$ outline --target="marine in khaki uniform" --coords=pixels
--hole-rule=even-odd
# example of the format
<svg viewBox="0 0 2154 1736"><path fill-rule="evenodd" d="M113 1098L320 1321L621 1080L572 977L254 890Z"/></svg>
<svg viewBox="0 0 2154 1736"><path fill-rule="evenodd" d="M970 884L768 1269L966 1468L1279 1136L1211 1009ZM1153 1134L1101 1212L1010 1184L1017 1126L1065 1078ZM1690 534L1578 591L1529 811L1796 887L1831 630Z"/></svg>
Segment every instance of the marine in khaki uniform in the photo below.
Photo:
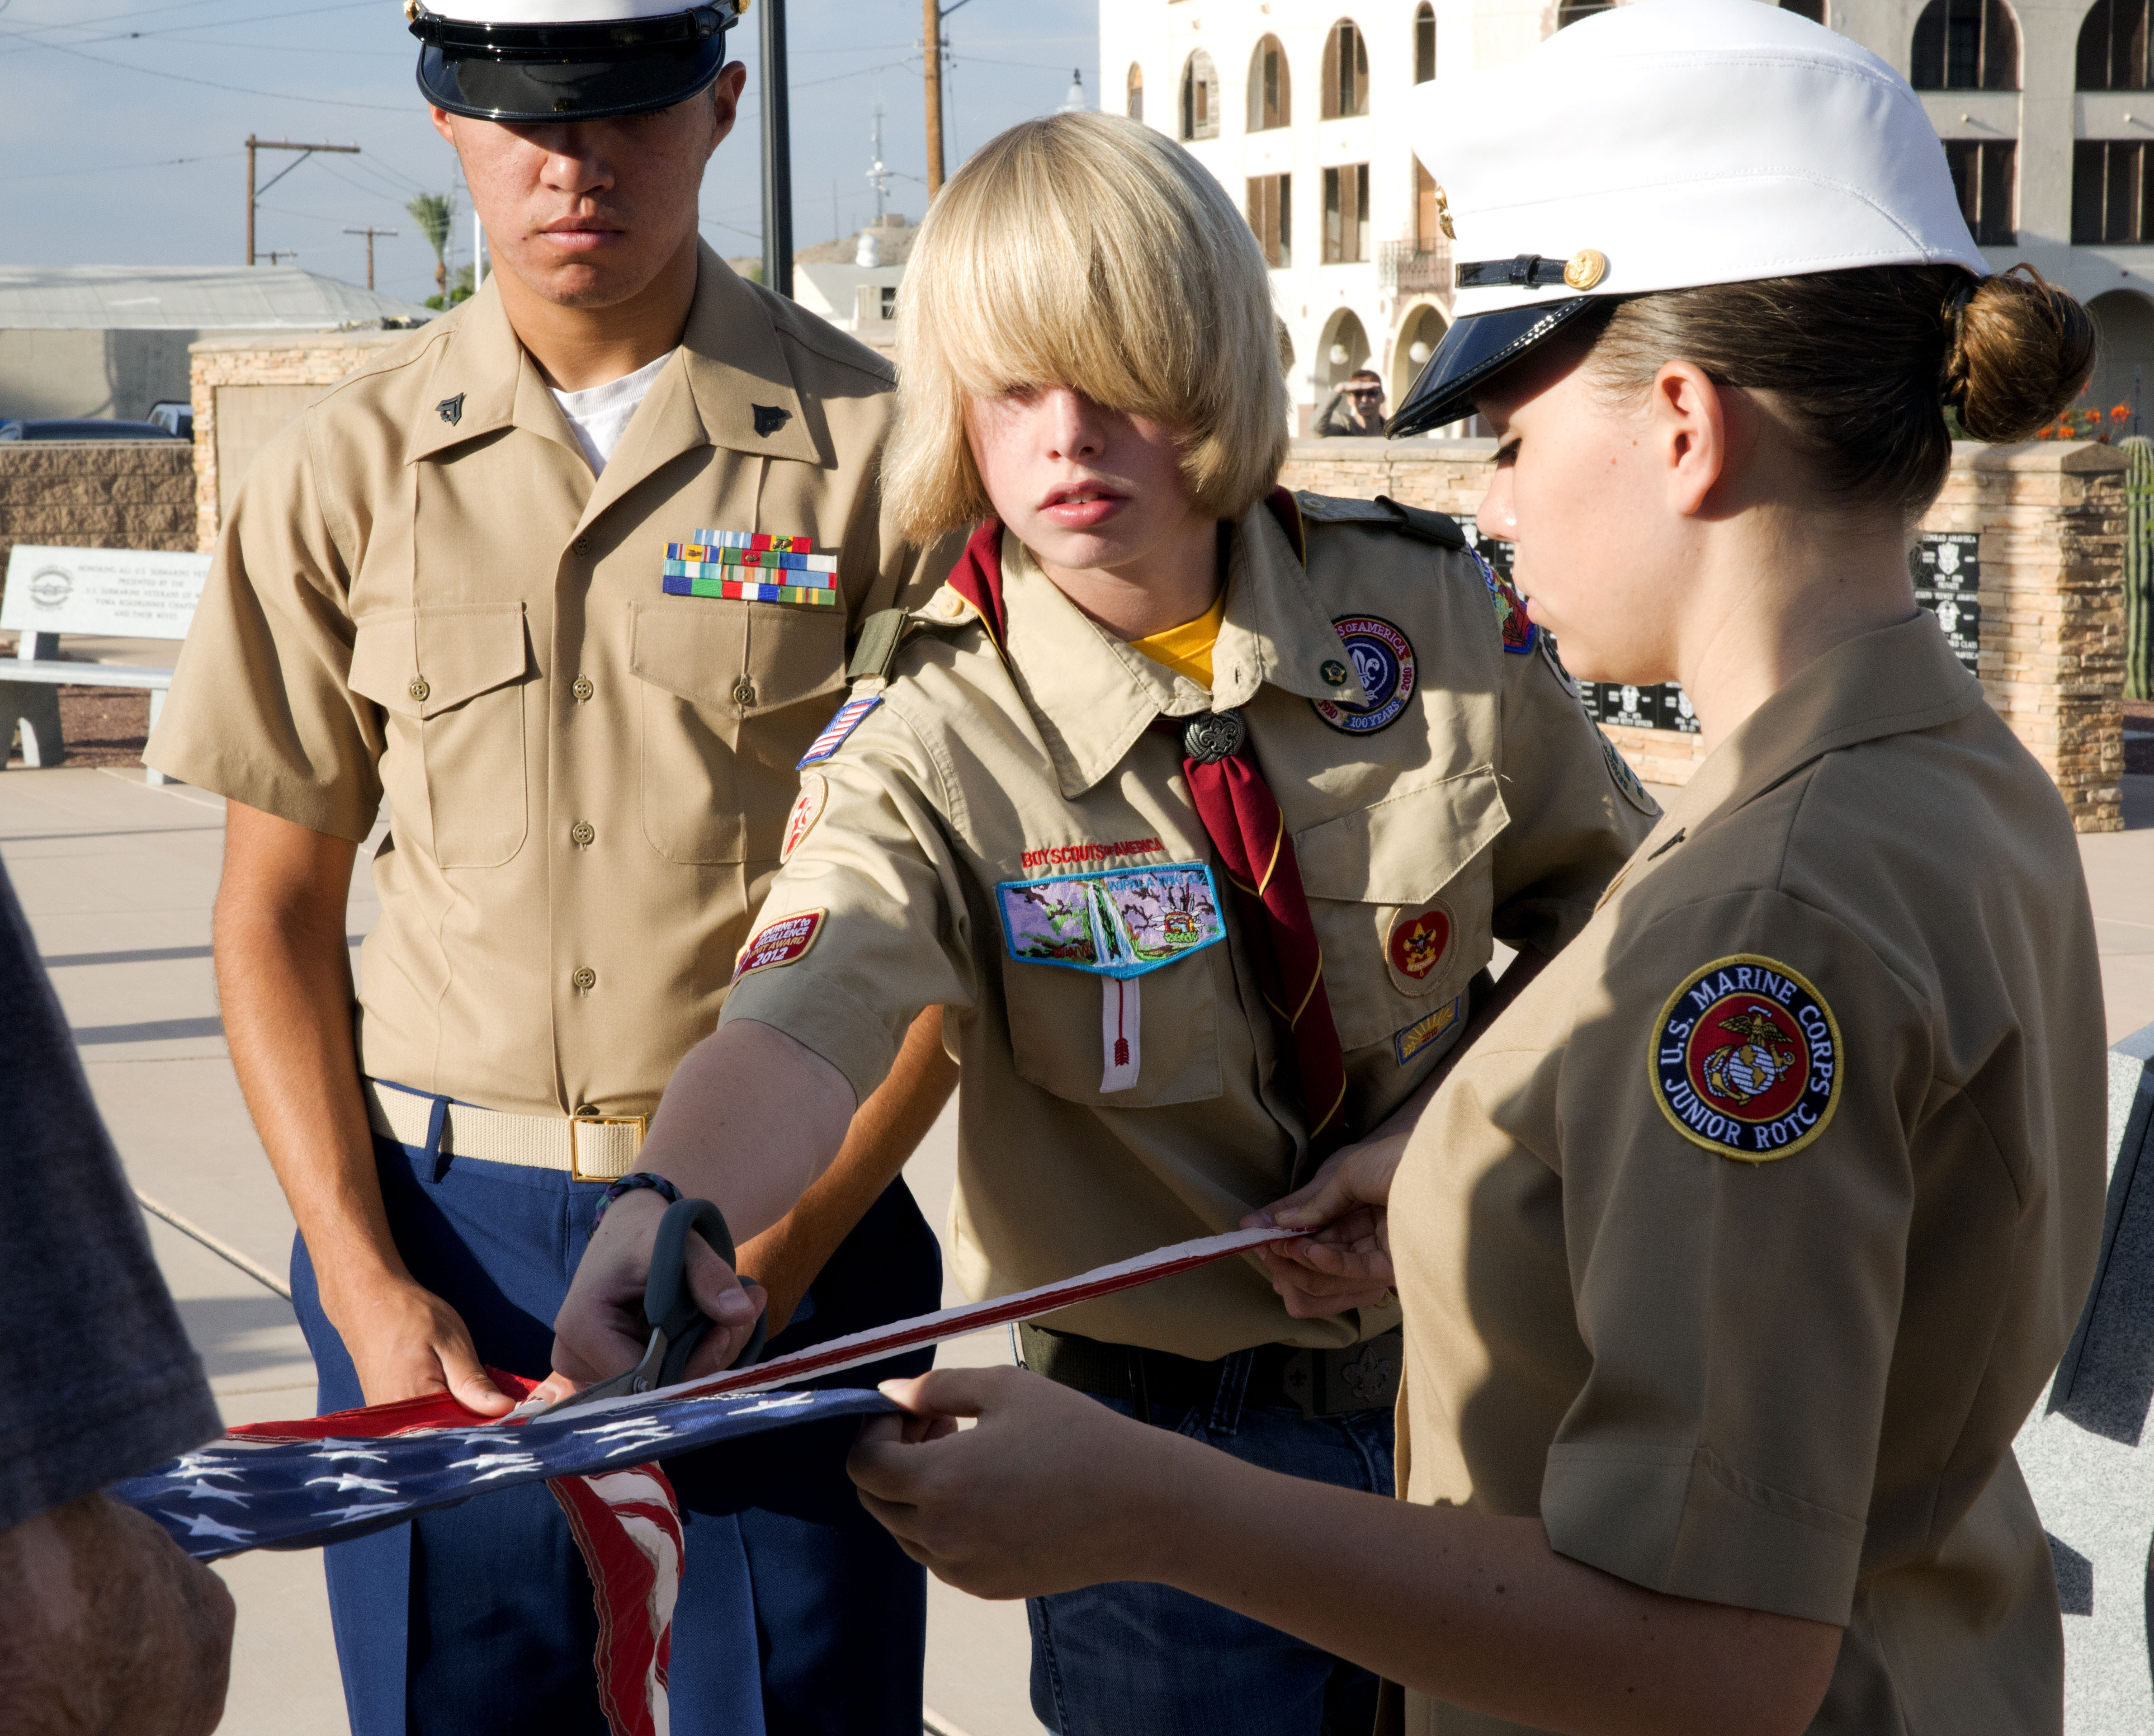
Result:
<svg viewBox="0 0 2154 1736"><path fill-rule="evenodd" d="M1130 121L1068 115L1013 130L978 154L937 200L912 258L901 324L903 440L890 481L923 535L993 508L936 595L865 631L852 692L807 754L781 869L745 949L719 1029L668 1086L648 1161L750 1228L828 1154L809 1131L878 1089L920 1010L939 1006L962 1072L958 1188L947 1247L970 1295L1003 1294L1236 1224L1352 1140L1406 1125L1495 997L1484 971L1499 940L1521 950L1518 982L1567 942L1656 811L1635 782L1621 784L1551 650L1444 517L1275 488L1285 423L1267 276L1246 223L1186 153ZM1255 1261L1233 1261L1023 1327L1027 1364L1107 1405L1303 1474L1388 1494L1397 1315L1381 1295L1295 1319ZM1034 1603L1034 1707L1059 1732L1223 1728L1314 1734L1374 1717L1375 1678L1335 1656L1182 1594L1126 1585ZM967 396L962 426L934 420L962 353L999 388ZM601 1296L628 1271L599 1240L576 1279ZM1006 259L993 315L965 325L968 288ZM572 1353L604 1312L570 1300L560 1335ZM1224 351L1234 390L1207 401L1201 379ZM1057 300L1097 260L1086 297Z"/></svg>
<svg viewBox="0 0 2154 1736"><path fill-rule="evenodd" d="M1406 437L1478 412L1498 442L1479 525L1513 539L1529 615L1591 679L1682 682L1711 751L1573 940L1467 1050L1406 1136L1350 1146L1272 1215L1316 1234L1265 1250L1291 1311L1315 1315L1395 1279L1405 1320L1397 1503L1273 1475L1094 1413L1011 1371L945 1371L887 1389L915 1415L871 1423L853 1458L865 1498L919 1559L972 1591L1002 1596L1134 1577L1195 1592L1366 1664L1394 1682L1379 1728L1411 1732L2021 1733L2061 1728L2063 1645L2051 1560L2009 1444L2066 1343L2093 1267L2103 1194L2100 978L2074 837L2058 794L1914 601L1906 539L1945 480L1951 450L1941 399L1975 438L2019 439L2077 395L2094 352L2086 310L2030 275L1993 276L1971 238L1919 99L1874 55L1788 12L1728 0L1643 0L1561 32L1518 67L1431 86L1416 138L1455 216L1457 318L1394 424Z"/></svg>
<svg viewBox="0 0 2154 1736"><path fill-rule="evenodd" d="M856 624L899 601L922 557L888 526L877 475L892 401L888 365L791 303L743 281L696 237L696 182L733 118L743 70L722 55L728 9L593 0L594 21L469 0L412 15L436 123L460 151L494 248L495 273L472 300L379 354L274 438L232 492L210 578L150 758L230 802L216 949L225 1020L250 1107L299 1222L293 1287L329 1410L447 1389L489 1415L509 1405L485 1371L545 1376L555 1312L610 1185L632 1177L645 1122L679 1058L710 1030L776 860L798 758L835 703ZM693 1557L673 1632L674 1730L917 1731L925 1580L860 1516L842 1473L843 1431L719 1474L696 1457L672 1462ZM561 1513L538 1490L502 1493L327 1552L333 1611L354 1729L599 1731L591 1591ZM760 1265L796 1345L933 1306L941 1285L934 1238L900 1182L868 1202L829 1268ZM862 1128L894 1168L947 1094L952 1069L926 1042ZM385 802L387 831L372 860L381 916L360 950L355 1010L343 914L354 856Z"/></svg>

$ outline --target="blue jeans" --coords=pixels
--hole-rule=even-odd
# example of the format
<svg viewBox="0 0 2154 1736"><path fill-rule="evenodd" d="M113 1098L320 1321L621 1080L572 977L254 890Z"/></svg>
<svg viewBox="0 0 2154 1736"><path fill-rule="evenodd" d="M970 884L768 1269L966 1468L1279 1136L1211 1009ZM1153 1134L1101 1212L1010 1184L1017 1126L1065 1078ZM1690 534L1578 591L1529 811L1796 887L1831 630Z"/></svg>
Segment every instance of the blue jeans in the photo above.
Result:
<svg viewBox="0 0 2154 1736"><path fill-rule="evenodd" d="M1036 1716L1060 1736L1363 1736L1375 1725L1378 1678L1371 1672L1269 1626L1171 1587L1149 1582L1114 1582L1028 1601L1034 1645L1030 1695ZM1182 1412L1154 1405L1151 1420L1248 1463L1297 1477L1391 1497L1394 1492L1393 1416L1388 1409L1307 1420L1298 1409L1245 1407L1223 1391L1220 1402ZM1135 1412L1128 1402L1098 1399L1127 1417Z"/></svg>
<svg viewBox="0 0 2154 1736"><path fill-rule="evenodd" d="M861 1508L843 1465L856 1427L845 1419L695 1452L665 1462L682 1505L687 1562L674 1625L671 1693L673 1736L916 1736L920 1725L926 1594L924 1575ZM605 1736L591 1660L597 1631L590 1580L561 1512L543 1484L498 1491L324 1551L332 1619L354 1736L460 1736L512 1729L522 1736ZM457 1157L376 1138L376 1164L396 1246L416 1280L458 1309L485 1362L533 1377L548 1371L554 1318L588 1240L603 1186L537 1169ZM771 1355L937 1305L941 1266L936 1242L901 1181L888 1190L839 1249ZM294 1241L293 1302L316 1361L323 1412L363 1402L350 1358L322 1310L308 1252ZM920 1353L829 1378L847 1386L926 1370L932 1356Z"/></svg>

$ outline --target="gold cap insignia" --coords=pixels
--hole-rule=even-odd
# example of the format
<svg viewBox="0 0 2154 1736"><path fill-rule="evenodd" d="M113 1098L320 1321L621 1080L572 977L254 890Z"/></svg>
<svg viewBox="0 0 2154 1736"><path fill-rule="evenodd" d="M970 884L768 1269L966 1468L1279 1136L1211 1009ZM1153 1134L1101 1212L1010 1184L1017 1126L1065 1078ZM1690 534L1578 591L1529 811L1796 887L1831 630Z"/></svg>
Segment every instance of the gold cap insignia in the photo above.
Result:
<svg viewBox="0 0 2154 1736"><path fill-rule="evenodd" d="M1605 255L1595 250L1589 248L1577 251L1569 258L1564 269L1564 281L1570 288L1580 292L1590 290L1600 283L1605 275L1608 264Z"/></svg>
<svg viewBox="0 0 2154 1736"><path fill-rule="evenodd" d="M1455 240L1455 231L1445 191L1439 184L1434 187L1434 200L1438 225L1445 238Z"/></svg>

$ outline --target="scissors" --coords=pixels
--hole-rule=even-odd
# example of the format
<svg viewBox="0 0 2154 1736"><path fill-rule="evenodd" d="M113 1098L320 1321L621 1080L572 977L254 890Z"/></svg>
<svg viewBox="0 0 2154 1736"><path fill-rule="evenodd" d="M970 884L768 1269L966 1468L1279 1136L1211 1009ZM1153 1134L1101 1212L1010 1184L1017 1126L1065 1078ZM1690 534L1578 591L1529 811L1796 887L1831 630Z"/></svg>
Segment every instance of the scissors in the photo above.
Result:
<svg viewBox="0 0 2154 1736"><path fill-rule="evenodd" d="M727 1223L717 1205L709 1200L683 1198L671 1204L661 1219L653 1247L643 1305L644 1318L652 1329L646 1352L637 1366L610 1379L586 1386L537 1414L540 1418L606 1399L643 1393L682 1381L689 1356L713 1323L697 1306L686 1275L687 1238L692 1229L731 1267L737 1255ZM753 1363L761 1354L769 1333L767 1307L734 1362L737 1367ZM752 1280L742 1275L738 1280L744 1289Z"/></svg>

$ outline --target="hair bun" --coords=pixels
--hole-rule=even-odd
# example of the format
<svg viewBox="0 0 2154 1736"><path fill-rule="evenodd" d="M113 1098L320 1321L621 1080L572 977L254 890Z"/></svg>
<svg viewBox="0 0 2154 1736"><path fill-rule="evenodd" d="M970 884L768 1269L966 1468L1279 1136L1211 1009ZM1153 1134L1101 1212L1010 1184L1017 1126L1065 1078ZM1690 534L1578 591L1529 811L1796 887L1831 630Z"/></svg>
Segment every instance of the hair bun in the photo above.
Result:
<svg viewBox="0 0 2154 1736"><path fill-rule="evenodd" d="M1962 426L1973 439L1998 443L2027 438L2072 403L2087 383L2098 345L2094 319L2075 298L2048 284L2031 266L2023 264L1959 287L1940 309L1945 327L1943 397L1957 411Z"/></svg>

